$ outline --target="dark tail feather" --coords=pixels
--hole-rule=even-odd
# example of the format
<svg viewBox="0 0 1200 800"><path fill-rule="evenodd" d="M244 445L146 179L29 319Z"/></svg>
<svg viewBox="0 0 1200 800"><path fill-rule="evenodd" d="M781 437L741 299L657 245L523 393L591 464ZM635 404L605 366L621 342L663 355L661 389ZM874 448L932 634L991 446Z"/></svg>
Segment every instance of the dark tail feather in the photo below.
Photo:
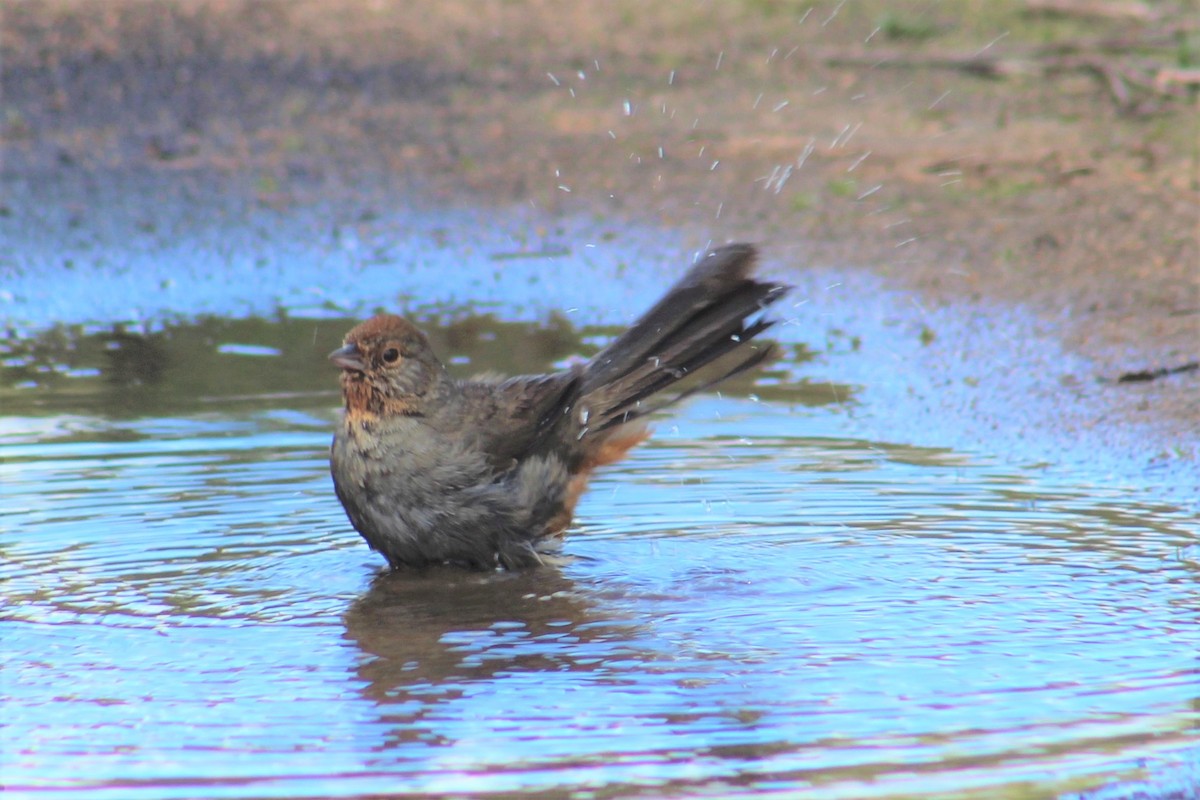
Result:
<svg viewBox="0 0 1200 800"><path fill-rule="evenodd" d="M750 354L727 371L715 377L692 386L684 391L653 404L642 404L640 400L630 404L619 413L610 414L607 420L596 432L620 425L632 420L655 413L679 402L692 395L709 389L738 374L754 368L774 354L776 348L769 344L752 350Z"/></svg>
<svg viewBox="0 0 1200 800"><path fill-rule="evenodd" d="M584 392L616 379L647 360L660 341L671 333L685 326L696 313L712 306L715 299L728 293L731 288L746 282L756 258L755 248L747 244L735 244L712 251L691 268L666 294L660 301L647 311L629 328L589 363Z"/></svg>
<svg viewBox="0 0 1200 800"><path fill-rule="evenodd" d="M610 402L592 404L605 410L597 415L595 424L603 424L611 420L619 422L638 417L672 404L685 397L721 382L748 367L761 362L770 352L770 346L745 345L752 353L716 376L674 398L658 403L651 409L640 407L643 401L664 390L726 354L741 348L751 338L772 325L774 321L760 320L748 326L739 326L736 333L715 337L705 349L690 351L691 358L682 362L669 357L649 364L609 387L609 391L597 394ZM744 367L742 361L753 361Z"/></svg>
<svg viewBox="0 0 1200 800"><path fill-rule="evenodd" d="M770 354L771 348L746 344L775 321L752 317L783 296L790 287L749 277L757 255L753 247L744 243L715 249L699 262L629 329L592 360L584 371L579 402L590 409L589 432L597 432L656 411L758 364ZM753 351L717 376L682 393L650 405L642 402L722 356L744 346Z"/></svg>

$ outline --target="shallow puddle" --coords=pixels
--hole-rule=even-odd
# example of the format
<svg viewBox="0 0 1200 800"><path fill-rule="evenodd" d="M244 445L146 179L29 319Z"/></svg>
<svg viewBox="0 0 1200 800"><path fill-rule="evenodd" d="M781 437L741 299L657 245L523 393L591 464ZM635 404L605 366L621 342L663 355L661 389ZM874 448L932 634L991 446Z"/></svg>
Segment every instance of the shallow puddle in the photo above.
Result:
<svg viewBox="0 0 1200 800"><path fill-rule="evenodd" d="M380 574L381 562L349 527L327 477L327 450L338 403L335 371L324 359L352 320L212 320L142 333L102 326L6 344L0 392L0 546L6 613L0 629L4 658L3 779L7 792L104 798L345 796L390 792L487 792L729 794L744 790L825 797L932 796L945 792L1019 791L1036 798L1138 774L1138 767L1194 757L1200 718L1200 542L1194 514L1034 466L1018 467L963 453L855 438L853 387L798 380L807 351L796 345L761 378L694 399L659 422L655 439L594 481L566 545L568 564L527 574ZM593 351L609 331L462 315L432 328L435 347L460 373L540 371Z"/></svg>

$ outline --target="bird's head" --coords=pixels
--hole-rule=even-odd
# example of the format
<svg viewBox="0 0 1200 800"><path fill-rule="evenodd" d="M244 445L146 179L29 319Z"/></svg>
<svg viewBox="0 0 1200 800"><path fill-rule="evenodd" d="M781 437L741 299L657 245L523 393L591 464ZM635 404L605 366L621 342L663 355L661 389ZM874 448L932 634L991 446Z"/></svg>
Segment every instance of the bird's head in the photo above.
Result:
<svg viewBox="0 0 1200 800"><path fill-rule="evenodd" d="M424 334L407 320L394 315L380 314L362 323L345 334L342 347L329 354L330 360L341 369L341 384L347 413L376 416L421 414L423 405L448 380L444 367L434 354Z"/></svg>

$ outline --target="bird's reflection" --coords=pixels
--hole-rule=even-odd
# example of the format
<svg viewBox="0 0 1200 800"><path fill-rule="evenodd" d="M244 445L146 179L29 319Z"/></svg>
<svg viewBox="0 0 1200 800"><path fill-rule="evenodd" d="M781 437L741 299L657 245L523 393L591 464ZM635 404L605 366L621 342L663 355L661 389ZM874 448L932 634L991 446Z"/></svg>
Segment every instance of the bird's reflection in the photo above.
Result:
<svg viewBox="0 0 1200 800"><path fill-rule="evenodd" d="M430 731L419 722L436 709L459 698L483 682L498 681L517 673L593 672L614 659L645 658L637 653L638 626L606 613L556 566L523 572L481 574L446 568L416 573L382 573L345 614L346 634L366 656L356 668L357 676L366 682L362 692L380 708L382 718L395 727L393 741L429 740Z"/></svg>

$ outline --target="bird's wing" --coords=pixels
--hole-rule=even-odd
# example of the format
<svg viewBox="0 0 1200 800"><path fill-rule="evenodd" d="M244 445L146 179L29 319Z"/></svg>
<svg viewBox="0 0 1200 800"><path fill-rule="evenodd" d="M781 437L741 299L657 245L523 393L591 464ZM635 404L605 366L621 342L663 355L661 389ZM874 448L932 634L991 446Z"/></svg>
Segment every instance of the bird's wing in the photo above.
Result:
<svg viewBox="0 0 1200 800"><path fill-rule="evenodd" d="M551 452L562 439L564 426L570 427L574 422L570 410L579 393L581 369L574 369L550 374L518 376L499 381L468 381L461 385L464 397L472 408L485 411L479 427L479 445L488 455L489 460L499 469L504 470L532 455Z"/></svg>

